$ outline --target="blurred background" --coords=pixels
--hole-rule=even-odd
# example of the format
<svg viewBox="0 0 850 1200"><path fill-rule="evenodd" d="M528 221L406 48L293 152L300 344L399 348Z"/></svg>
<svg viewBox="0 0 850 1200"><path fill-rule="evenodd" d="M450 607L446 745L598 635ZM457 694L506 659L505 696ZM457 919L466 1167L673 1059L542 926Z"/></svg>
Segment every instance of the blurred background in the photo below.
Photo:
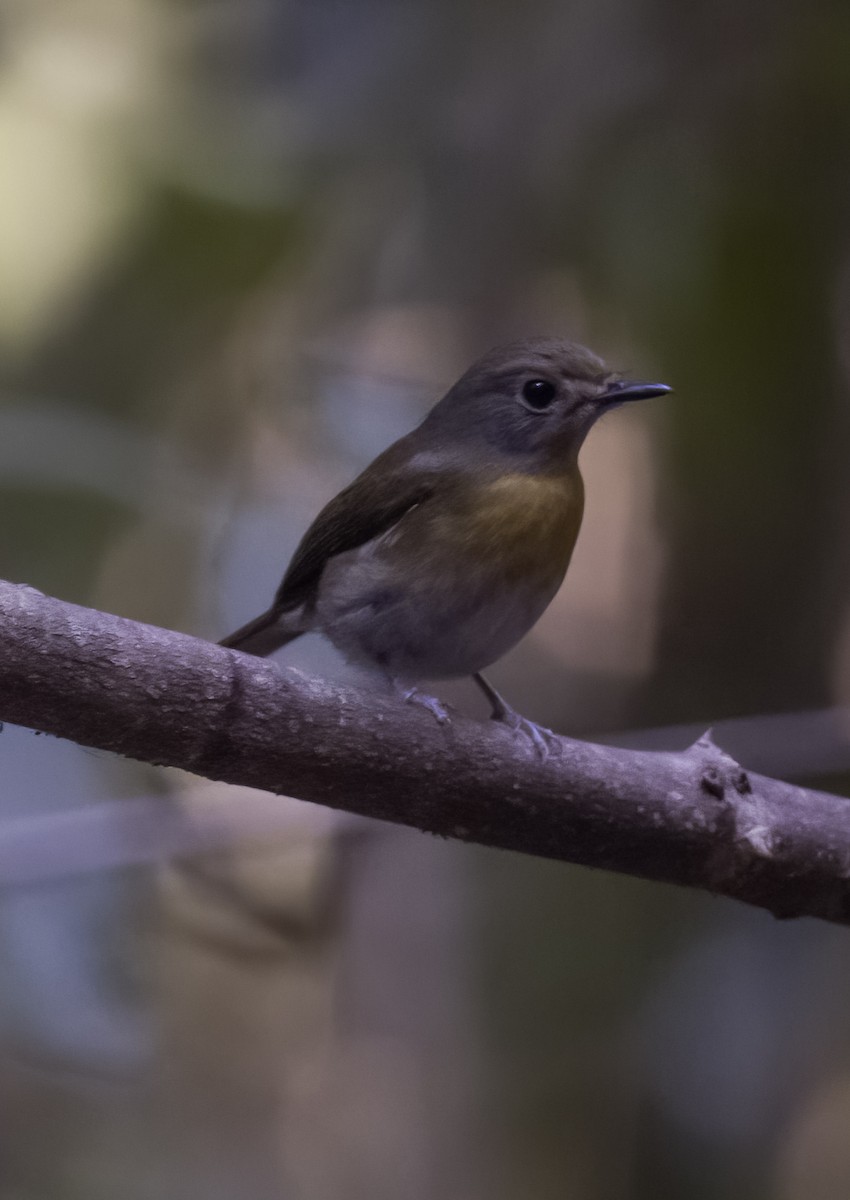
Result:
<svg viewBox="0 0 850 1200"><path fill-rule="evenodd" d="M559 730L618 741L682 747L707 725L750 766L839 790L850 786L850 377L850 11L838 1L532 0L517 6L466 0L0 0L0 575L82 603L216 639L265 607L297 540L318 508L389 442L411 427L471 360L497 342L536 333L583 340L616 366L673 383L677 395L605 419L583 450L588 514L568 582L533 634L492 673L520 711ZM731 902L428 837L125 762L9 727L0 739L0 1198L204 1200L562 1200L842 1200L850 1194L850 933L808 921L785 925ZM283 662L336 678L346 671L318 639L285 650ZM483 712L470 688L444 690L470 712Z"/></svg>

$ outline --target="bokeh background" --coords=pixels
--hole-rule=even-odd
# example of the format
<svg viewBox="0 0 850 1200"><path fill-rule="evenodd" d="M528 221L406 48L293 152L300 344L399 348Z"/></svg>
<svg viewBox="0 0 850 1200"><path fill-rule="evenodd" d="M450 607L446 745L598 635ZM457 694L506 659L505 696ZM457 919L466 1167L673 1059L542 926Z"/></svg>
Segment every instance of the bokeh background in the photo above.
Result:
<svg viewBox="0 0 850 1200"><path fill-rule="evenodd" d="M529 334L565 334L586 342L616 365L671 382L677 395L605 419L583 451L588 513L568 583L534 633L492 673L520 710L562 731L602 736L678 745L707 725L749 765L841 790L850 784L850 377L850 12L836 0L526 0L0 0L0 575L81 603L216 638L264 607L305 524L380 448L409 428L469 361L499 341ZM9 727L0 738L0 1195L5 1200L195 1200L563 1200L845 1200L850 1190L850 934L808 921L786 925L727 901L435 839L136 765ZM317 639L287 649L285 662L340 678L345 669ZM480 713L463 686L451 700Z"/></svg>

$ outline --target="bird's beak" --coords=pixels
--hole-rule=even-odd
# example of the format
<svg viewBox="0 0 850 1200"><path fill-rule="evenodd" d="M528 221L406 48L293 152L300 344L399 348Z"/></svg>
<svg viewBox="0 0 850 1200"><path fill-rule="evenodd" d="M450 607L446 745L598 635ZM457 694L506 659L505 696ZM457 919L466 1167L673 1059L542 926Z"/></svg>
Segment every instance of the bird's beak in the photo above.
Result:
<svg viewBox="0 0 850 1200"><path fill-rule="evenodd" d="M639 382L623 380L611 384L601 396L603 403L620 403L646 399L670 393L673 388L661 383Z"/></svg>

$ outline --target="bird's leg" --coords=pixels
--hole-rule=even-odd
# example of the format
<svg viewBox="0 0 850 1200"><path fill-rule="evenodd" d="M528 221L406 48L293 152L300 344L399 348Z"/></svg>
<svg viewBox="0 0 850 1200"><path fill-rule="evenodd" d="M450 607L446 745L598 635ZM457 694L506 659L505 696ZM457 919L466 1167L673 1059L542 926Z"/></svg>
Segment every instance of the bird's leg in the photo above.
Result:
<svg viewBox="0 0 850 1200"><path fill-rule="evenodd" d="M528 735L542 758L546 760L550 751L550 747L557 744L557 736L550 730L524 717L511 707L501 695L480 672L472 674L472 678L487 698L492 706L491 719L507 724L510 728Z"/></svg>
<svg viewBox="0 0 850 1200"><path fill-rule="evenodd" d="M406 703L415 704L428 710L441 725L450 723L450 717L442 703L436 698L420 691L414 686L408 686L398 679L391 678L390 682L395 690Z"/></svg>

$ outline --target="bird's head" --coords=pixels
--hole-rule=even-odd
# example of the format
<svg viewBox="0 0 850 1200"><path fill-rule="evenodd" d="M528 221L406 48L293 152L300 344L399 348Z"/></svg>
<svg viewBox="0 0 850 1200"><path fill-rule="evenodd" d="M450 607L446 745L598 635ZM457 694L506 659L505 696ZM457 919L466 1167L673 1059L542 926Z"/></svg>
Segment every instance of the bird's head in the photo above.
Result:
<svg viewBox="0 0 850 1200"><path fill-rule="evenodd" d="M602 414L622 404L671 392L666 384L630 380L623 377L586 348L566 340L536 339L517 342L494 350L475 362L434 408L421 428L423 432L449 440L455 447L465 446L464 454L475 444L544 467L573 461L590 428Z"/></svg>

